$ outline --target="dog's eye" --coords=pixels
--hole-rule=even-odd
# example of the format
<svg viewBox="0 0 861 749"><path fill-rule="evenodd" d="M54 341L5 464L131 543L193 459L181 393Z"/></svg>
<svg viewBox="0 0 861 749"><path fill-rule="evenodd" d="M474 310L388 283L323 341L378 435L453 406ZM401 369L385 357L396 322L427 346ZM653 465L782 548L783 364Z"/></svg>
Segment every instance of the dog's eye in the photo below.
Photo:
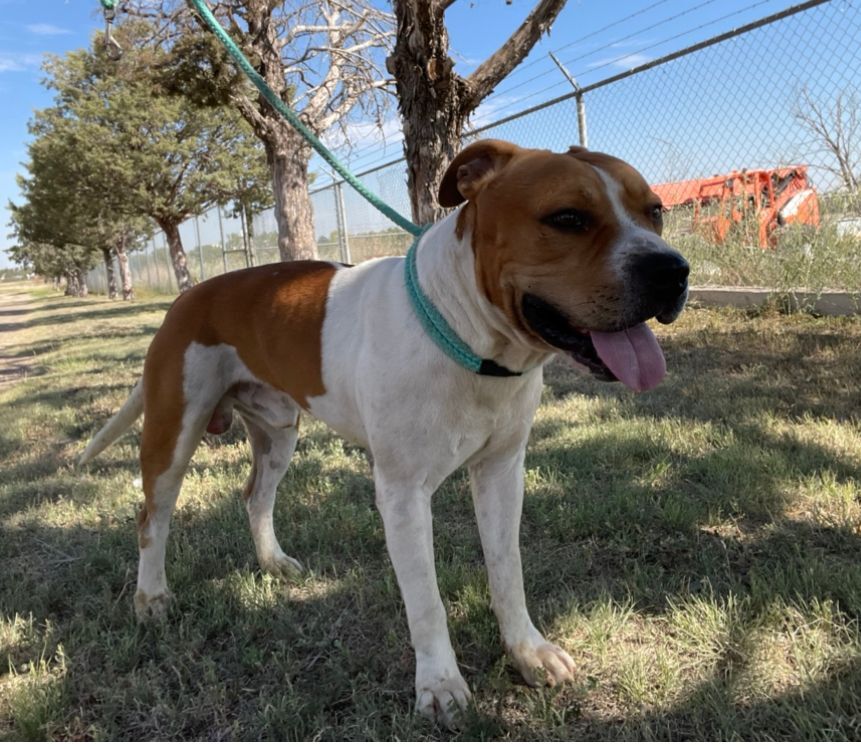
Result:
<svg viewBox="0 0 861 749"><path fill-rule="evenodd" d="M663 224L663 207L660 205L656 205L649 208L647 212L649 217L654 224L659 225Z"/></svg>
<svg viewBox="0 0 861 749"><path fill-rule="evenodd" d="M594 223L592 216L585 212L575 209L563 209L550 214L541 220L546 224L558 230L582 233L589 231L593 227Z"/></svg>

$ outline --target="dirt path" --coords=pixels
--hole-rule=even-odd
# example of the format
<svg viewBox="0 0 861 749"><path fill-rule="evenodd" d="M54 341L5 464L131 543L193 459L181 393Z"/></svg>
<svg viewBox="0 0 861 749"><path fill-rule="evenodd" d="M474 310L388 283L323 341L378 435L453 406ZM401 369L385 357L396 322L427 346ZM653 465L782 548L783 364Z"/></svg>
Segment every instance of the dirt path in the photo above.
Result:
<svg viewBox="0 0 861 749"><path fill-rule="evenodd" d="M32 357L15 353L21 334L25 330L31 312L37 307L38 301L31 297L25 284L14 284L0 283L0 390L25 377L31 372L33 363Z"/></svg>

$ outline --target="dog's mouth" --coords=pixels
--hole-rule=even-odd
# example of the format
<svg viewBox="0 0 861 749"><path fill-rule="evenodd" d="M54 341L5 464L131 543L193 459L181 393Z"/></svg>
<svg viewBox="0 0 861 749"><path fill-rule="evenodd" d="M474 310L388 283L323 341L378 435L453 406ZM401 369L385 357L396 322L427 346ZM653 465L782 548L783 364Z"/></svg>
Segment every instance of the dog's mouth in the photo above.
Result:
<svg viewBox="0 0 861 749"><path fill-rule="evenodd" d="M591 331L572 326L565 315L552 304L532 294L524 294L521 303L524 318L533 332L550 345L562 351L576 363L587 368L597 378L608 381L620 381L632 390L640 392L654 388L661 382L667 372L663 353L652 331L644 322L616 331Z"/></svg>

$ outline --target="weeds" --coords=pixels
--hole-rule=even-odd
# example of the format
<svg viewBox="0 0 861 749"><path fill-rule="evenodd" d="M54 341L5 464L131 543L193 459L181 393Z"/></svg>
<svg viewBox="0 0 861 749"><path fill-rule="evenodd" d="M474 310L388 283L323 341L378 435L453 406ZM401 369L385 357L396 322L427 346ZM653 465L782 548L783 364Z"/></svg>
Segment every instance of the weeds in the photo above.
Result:
<svg viewBox="0 0 861 749"><path fill-rule="evenodd" d="M500 645L463 471L446 481L434 501L439 583L448 606L453 642L476 699L460 737L497 740L744 739L857 739L861 733L861 431L861 320L688 310L677 324L659 330L671 373L661 388L639 397L556 364L547 370L545 392L528 453L522 544L528 601L538 625L572 653L581 670L573 686L531 691L512 669ZM200 740L415 740L444 738L446 733L412 715L413 659L405 618L373 501L372 479L365 455L310 419L276 504L276 527L285 549L309 569L302 581L286 584L258 571L240 495L250 463L240 428L202 444L193 461L172 526L167 565L175 601L166 623L138 626L131 611L136 569L137 434L130 434L81 472L73 461L89 437L121 403L139 374L145 349L170 300L157 298L131 305L45 294L33 300L25 327L12 314L1 318L4 354L27 358L30 375L0 391L0 733L5 739Z"/></svg>

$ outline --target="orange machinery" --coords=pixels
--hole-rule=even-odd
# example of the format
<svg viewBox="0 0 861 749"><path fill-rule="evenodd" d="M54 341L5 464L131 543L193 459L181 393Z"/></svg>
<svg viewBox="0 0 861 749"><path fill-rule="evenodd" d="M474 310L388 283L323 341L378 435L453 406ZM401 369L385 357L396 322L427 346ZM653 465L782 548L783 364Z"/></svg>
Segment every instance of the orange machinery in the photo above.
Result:
<svg viewBox="0 0 861 749"><path fill-rule="evenodd" d="M776 228L788 224L804 224L818 226L820 221L818 198L808 179L806 166L797 165L773 169L743 170L713 177L653 185L652 189L661 197L664 207L669 210L683 206L693 206L692 228L717 243L723 243L732 228L751 221L756 231L758 244L763 249L776 246Z"/></svg>

